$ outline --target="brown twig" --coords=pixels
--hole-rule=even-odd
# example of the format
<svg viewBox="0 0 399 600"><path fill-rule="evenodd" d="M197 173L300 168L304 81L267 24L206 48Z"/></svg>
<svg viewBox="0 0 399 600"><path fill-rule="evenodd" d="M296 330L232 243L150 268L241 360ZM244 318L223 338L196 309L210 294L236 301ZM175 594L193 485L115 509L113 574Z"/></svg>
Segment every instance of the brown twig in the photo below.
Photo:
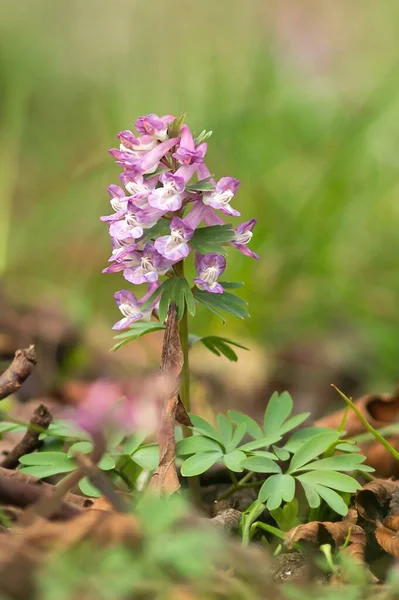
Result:
<svg viewBox="0 0 399 600"><path fill-rule="evenodd" d="M0 466L0 485L2 485L0 492L0 504L7 504L6 500L3 498L1 490L15 489L18 497L24 495L26 496L26 500L23 506L26 506L35 501L43 494L53 493L54 489L53 485L43 482L35 477L16 471L4 468ZM66 502L80 508L90 508L93 504L93 500L70 492L65 495ZM19 483L18 487L14 486L14 482ZM20 506L19 501L14 504ZM22 497L20 502L23 502Z"/></svg>
<svg viewBox="0 0 399 600"><path fill-rule="evenodd" d="M31 419L27 430L24 436L4 459L1 464L1 467L8 469L13 469L17 467L19 462L20 457L35 451L43 444L39 438L42 430L46 430L51 422L52 420L52 416L45 405L41 405L36 408Z"/></svg>
<svg viewBox="0 0 399 600"><path fill-rule="evenodd" d="M53 486L46 488L21 481L15 478L9 477L4 477L1 471L0 478L0 504L17 506L23 508L30 506L50 495L48 489L52 490ZM81 509L77 506L64 501L57 508L51 516L55 519L59 519L63 520L71 518L81 513ZM5 470L6 473L13 473L13 471Z"/></svg>
<svg viewBox="0 0 399 600"><path fill-rule="evenodd" d="M36 363L36 354L34 346L32 344L29 348L17 350L13 362L0 377L0 400L1 400L16 392L30 375Z"/></svg>

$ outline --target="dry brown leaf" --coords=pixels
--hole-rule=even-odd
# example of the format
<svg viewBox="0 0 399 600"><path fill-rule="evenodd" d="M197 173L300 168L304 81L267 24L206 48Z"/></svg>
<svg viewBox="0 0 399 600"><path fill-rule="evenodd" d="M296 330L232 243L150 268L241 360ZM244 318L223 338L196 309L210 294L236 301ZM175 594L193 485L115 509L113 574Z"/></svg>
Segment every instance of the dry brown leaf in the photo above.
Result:
<svg viewBox="0 0 399 600"><path fill-rule="evenodd" d="M387 394L375 395L366 395L357 400L355 404L370 424L376 429L396 423L399 417L399 390L392 395ZM366 456L366 463L374 468L380 477L387 477L399 475L399 462L377 441L373 441L361 446L361 453ZM350 410L345 423L346 436L348 437L363 433L365 429L362 423L354 412ZM316 421L315 425L319 427L327 427L336 429L341 422L345 409L341 409ZM389 437L388 440L395 449L399 450L399 435Z"/></svg>
<svg viewBox="0 0 399 600"><path fill-rule="evenodd" d="M373 427L377 429L394 423L398 420L399 414L399 393L392 395L387 394L377 395L366 395L357 400L355 404L364 416ZM337 429L341 423L345 408L344 408L315 421L315 426ZM350 410L345 423L345 430L348 436L353 436L364 432L364 426L354 412Z"/></svg>
<svg viewBox="0 0 399 600"><path fill-rule="evenodd" d="M399 539L398 532L393 530L386 526L378 520L376 524L375 536L378 543L383 550L399 559Z"/></svg>
<svg viewBox="0 0 399 600"><path fill-rule="evenodd" d="M161 372L173 377L174 383L171 390L167 390L166 395L163 401L159 434L160 456L159 464L151 479L148 489L159 493L172 494L180 488L175 462L175 420L178 403L178 394L179 378L183 365L184 359L179 336L177 307L173 302L169 308L163 343L161 368Z"/></svg>
<svg viewBox="0 0 399 600"><path fill-rule="evenodd" d="M373 522L377 520L382 520L387 516L392 496L399 490L399 482L381 479L377 479L371 482L370 482L357 492L355 499L355 505L358 512L364 519Z"/></svg>
<svg viewBox="0 0 399 600"><path fill-rule="evenodd" d="M288 549L292 549L295 542L302 541L306 541L320 545L328 543L332 545L337 549L343 545L349 536L349 545L344 551L359 563L364 563L364 558L366 542L366 532L360 527L352 522L354 516L352 514L349 520L334 523L332 522L312 522L300 525L287 532L285 539L285 544Z"/></svg>

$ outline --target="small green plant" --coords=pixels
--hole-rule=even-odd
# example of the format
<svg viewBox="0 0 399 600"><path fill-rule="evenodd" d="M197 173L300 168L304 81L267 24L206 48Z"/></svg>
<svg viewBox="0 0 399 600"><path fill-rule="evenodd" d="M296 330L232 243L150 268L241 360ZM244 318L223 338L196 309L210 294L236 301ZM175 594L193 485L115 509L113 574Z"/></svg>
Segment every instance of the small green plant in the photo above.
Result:
<svg viewBox="0 0 399 600"><path fill-rule="evenodd" d="M265 410L263 430L256 422L246 415L236 411L229 411L228 416L218 415L216 428L200 417L192 415L194 435L177 443L178 454L189 457L182 464L181 473L187 477L201 474L218 461L222 461L230 472L233 484L227 495L244 486L260 487L257 500L271 511L279 509L283 503L289 504L295 499L297 483L302 487L310 508L318 508L323 500L336 514L345 515L349 509L346 494L354 493L360 486L356 479L347 473L374 471L364 463L365 457L356 452L352 444L341 440L339 431L310 427L296 432L282 445L276 445L282 440L284 435L305 421L309 414L305 413L291 417L294 402L288 392L280 394L274 393ZM244 476L238 482L236 474L244 472ZM247 433L253 441L242 441ZM260 480L258 474L269 476ZM337 449L343 454L335 455Z"/></svg>

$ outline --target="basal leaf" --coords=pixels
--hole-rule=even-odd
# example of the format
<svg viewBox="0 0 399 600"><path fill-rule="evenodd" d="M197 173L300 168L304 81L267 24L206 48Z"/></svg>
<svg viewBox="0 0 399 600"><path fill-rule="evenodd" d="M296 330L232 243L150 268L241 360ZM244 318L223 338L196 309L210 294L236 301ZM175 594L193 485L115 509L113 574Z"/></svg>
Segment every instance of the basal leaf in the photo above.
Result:
<svg viewBox="0 0 399 600"><path fill-rule="evenodd" d="M98 467L102 470L106 471L111 470L115 468L115 462L113 458L110 454L104 454L102 458L100 460L98 464Z"/></svg>
<svg viewBox="0 0 399 600"><path fill-rule="evenodd" d="M93 448L93 443L89 441L82 441L72 444L68 451L67 456L72 459L74 455L78 452L85 454L92 452Z"/></svg>
<svg viewBox="0 0 399 600"><path fill-rule="evenodd" d="M240 463L247 457L241 450L236 449L228 453L224 454L223 460L227 468L234 472L243 472L243 468Z"/></svg>
<svg viewBox="0 0 399 600"><path fill-rule="evenodd" d="M193 435L177 442L176 447L176 451L179 456L185 456L202 452L213 451L222 451L222 447L218 442L211 438L200 435Z"/></svg>
<svg viewBox="0 0 399 600"><path fill-rule="evenodd" d="M308 463L303 467L302 467L297 471L306 470L320 470L343 471L349 471L356 470L362 467L362 464L366 458L365 456L354 454L356 455L341 455L329 457Z"/></svg>
<svg viewBox="0 0 399 600"><path fill-rule="evenodd" d="M159 446L156 444L149 444L151 445L142 446L131 455L131 459L137 464L144 469L151 471L155 470L157 468L159 460Z"/></svg>
<svg viewBox="0 0 399 600"><path fill-rule="evenodd" d="M188 477L199 475L205 472L217 462L223 455L222 451L218 452L216 451L207 452L196 454L187 459L183 464L181 468L181 472L183 476Z"/></svg>
<svg viewBox="0 0 399 600"><path fill-rule="evenodd" d="M217 430L209 423L204 419L196 415L190 413L190 418L195 430L202 434L215 440L221 444L223 443L221 436Z"/></svg>
<svg viewBox="0 0 399 600"><path fill-rule="evenodd" d="M221 434L222 440L225 447L228 445L232 438L233 432L233 427L232 423L226 416L222 414L217 414L217 422L219 430Z"/></svg>
<svg viewBox="0 0 399 600"><path fill-rule="evenodd" d="M303 488L310 508L318 508L320 505L321 500L319 495L315 489L314 486L308 485L304 482L301 482Z"/></svg>
<svg viewBox="0 0 399 600"><path fill-rule="evenodd" d="M248 434L257 439L263 438L263 432L259 425L256 422L256 421L247 415L239 411L233 410L229 410L228 415L232 422L238 425L245 422Z"/></svg>
<svg viewBox="0 0 399 600"><path fill-rule="evenodd" d="M362 487L354 478L342 473L331 471L311 471L296 477L299 481L311 486L321 485L332 488L339 491L353 493Z"/></svg>
<svg viewBox="0 0 399 600"><path fill-rule="evenodd" d="M292 473L326 451L329 446L339 438L339 433L335 431L318 434L312 438L308 439L292 457L288 472Z"/></svg>
<svg viewBox="0 0 399 600"><path fill-rule="evenodd" d="M124 454L130 455L138 449L143 443L147 436L147 434L142 432L142 433L137 432L126 439L124 443L123 448Z"/></svg>
<svg viewBox="0 0 399 600"><path fill-rule="evenodd" d="M284 391L281 395L276 392L271 397L266 408L264 418L264 429L265 435L279 431L282 425L292 412L293 406L293 401L289 393Z"/></svg>
<svg viewBox="0 0 399 600"><path fill-rule="evenodd" d="M91 497L99 497L101 496L101 492L93 485L87 477L83 477L78 484L78 486L81 492L85 495Z"/></svg>
<svg viewBox="0 0 399 600"><path fill-rule="evenodd" d="M328 433L334 431L334 430L326 428L319 428L314 426L302 429L293 433L283 448L291 453L294 453L309 439L320 433Z"/></svg>
<svg viewBox="0 0 399 600"><path fill-rule="evenodd" d="M268 478L259 491L258 499L262 502L266 502L266 505L269 510L275 510L281 505L282 501L291 502L295 494L295 479L289 475L279 474Z"/></svg>
<svg viewBox="0 0 399 600"><path fill-rule="evenodd" d="M76 469L76 464L74 460L68 457L66 453L62 452L37 452L35 453L27 454L19 458L21 464L30 466L37 465L69 465Z"/></svg>
<svg viewBox="0 0 399 600"><path fill-rule="evenodd" d="M301 413L290 418L281 425L279 432L282 435L294 429L303 423L309 417L311 413L309 412L304 412L306 413Z"/></svg>
<svg viewBox="0 0 399 600"><path fill-rule="evenodd" d="M263 438L255 440L251 442L246 443L239 449L249 452L263 448L266 448L273 444L281 439L280 437L276 439L271 437L269 438Z"/></svg>
<svg viewBox="0 0 399 600"><path fill-rule="evenodd" d="M281 473L281 469L279 465L274 461L268 458L261 456L253 456L242 461L241 466L245 469L249 471L253 471L259 473Z"/></svg>
<svg viewBox="0 0 399 600"><path fill-rule="evenodd" d="M315 489L316 493L323 498L324 501L338 514L342 516L346 516L348 512L348 507L342 498L338 493L333 490L328 488L321 485L317 485Z"/></svg>
<svg viewBox="0 0 399 600"><path fill-rule="evenodd" d="M226 450L229 452L236 448L241 441L244 436L246 432L247 427L245 423L240 423L236 428L231 439L231 440L228 445L227 443Z"/></svg>

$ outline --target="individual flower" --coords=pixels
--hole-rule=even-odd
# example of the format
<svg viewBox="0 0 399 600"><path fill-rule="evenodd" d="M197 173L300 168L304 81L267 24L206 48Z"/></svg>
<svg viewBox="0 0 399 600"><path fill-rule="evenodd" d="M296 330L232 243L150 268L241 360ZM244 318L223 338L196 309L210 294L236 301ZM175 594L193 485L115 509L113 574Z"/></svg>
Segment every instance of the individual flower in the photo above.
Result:
<svg viewBox="0 0 399 600"><path fill-rule="evenodd" d="M197 167L194 163L193 165L180 167L174 174L168 172L164 173L160 176L159 180L163 185L152 190L148 197L148 204L152 207L166 212L179 210L182 206L185 195L185 188L186 184L191 178Z"/></svg>
<svg viewBox="0 0 399 600"><path fill-rule="evenodd" d="M121 290L115 293L114 296L119 309L123 316L123 318L114 324L112 329L117 330L127 329L133 323L140 320L149 320L156 302L143 310L143 306L148 299L158 287L158 283L148 285L147 293L138 301L134 293L127 290Z"/></svg>
<svg viewBox="0 0 399 600"><path fill-rule="evenodd" d="M160 161L165 155L170 150L176 145L180 138L172 138L158 144L153 148L143 152L138 156L133 152L122 151L114 149L109 151L116 159L117 164L122 165L129 173L132 178L146 174L151 174L157 169Z"/></svg>
<svg viewBox="0 0 399 600"><path fill-rule="evenodd" d="M253 234L253 229L256 224L256 219L252 219L239 225L234 231L234 237L231 243L234 246L243 254L252 258L259 259L259 255L250 250L247 245L252 238Z"/></svg>
<svg viewBox="0 0 399 600"><path fill-rule="evenodd" d="M156 250L152 244L147 243L142 252L137 251L131 252L131 266L124 270L123 274L126 280L134 284L139 284L147 282L152 283L158 280L159 275L166 273L172 265L172 262L165 258Z"/></svg>
<svg viewBox="0 0 399 600"><path fill-rule="evenodd" d="M234 209L229 205L237 190L240 183L238 180L232 177L222 177L216 185L214 190L210 192L204 192L202 196L202 200L204 204L220 210L224 213L230 216L240 216L240 212Z"/></svg>
<svg viewBox="0 0 399 600"><path fill-rule="evenodd" d="M194 279L194 282L199 289L214 293L222 294L224 290L221 284L216 281L226 268L226 260L224 256L216 253L210 253L205 255L196 254L196 264L197 278Z"/></svg>
<svg viewBox="0 0 399 600"><path fill-rule="evenodd" d="M163 213L153 209L141 209L135 206L130 200L127 206L127 212L119 219L120 214L116 213L110 226L110 236L118 240L122 240L128 238L139 239L143 234L145 229L151 228L156 224ZM114 221L117 217L119 220Z"/></svg>
<svg viewBox="0 0 399 600"><path fill-rule="evenodd" d="M222 218L218 215L214 209L209 206L206 206L202 201L201 197L198 195L194 201L192 210L186 215L184 219L187 225L193 229L196 229L203 220L206 226L221 225L225 224Z"/></svg>
<svg viewBox="0 0 399 600"><path fill-rule="evenodd" d="M148 115L141 117L137 119L135 124L136 128L139 133L146 134L158 140L163 141L167 140L167 130L168 124L174 120L174 116L168 115L160 118L155 114L148 114Z"/></svg>
<svg viewBox="0 0 399 600"><path fill-rule="evenodd" d="M171 220L170 229L170 235L162 236L155 240L154 247L162 256L174 262L177 262L187 257L190 251L189 246L187 242L191 239L195 231L187 225L181 218L175 217Z"/></svg>
<svg viewBox="0 0 399 600"><path fill-rule="evenodd" d="M119 272L137 265L137 255L136 255L138 244L131 244L131 245L119 248L119 250L113 252L108 262L114 263L103 269L102 273L112 273Z"/></svg>
<svg viewBox="0 0 399 600"><path fill-rule="evenodd" d="M186 125L181 125L181 135L179 147L172 156L182 165L189 165L197 163L202 163L207 150L207 144L203 143L195 147L194 140L190 128Z"/></svg>
<svg viewBox="0 0 399 600"><path fill-rule="evenodd" d="M148 135L137 137L129 130L125 130L117 134L120 141L120 152L126 152L131 154L137 158L141 156L146 152L156 147L157 141L152 137ZM111 153L118 154L118 151L114 152L114 149Z"/></svg>
<svg viewBox="0 0 399 600"><path fill-rule="evenodd" d="M127 191L131 194L130 201L136 206L143 209L149 207L148 202L148 196L155 187L159 178L153 176L149 179L145 179L141 176L131 177L125 172L121 174L121 180Z"/></svg>

